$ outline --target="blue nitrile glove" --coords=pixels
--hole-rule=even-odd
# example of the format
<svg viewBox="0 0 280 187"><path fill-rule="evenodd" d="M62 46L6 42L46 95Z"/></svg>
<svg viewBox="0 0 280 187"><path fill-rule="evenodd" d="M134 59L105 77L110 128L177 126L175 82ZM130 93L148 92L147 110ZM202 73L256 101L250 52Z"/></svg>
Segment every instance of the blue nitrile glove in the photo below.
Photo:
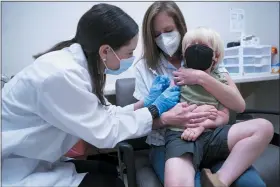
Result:
<svg viewBox="0 0 280 187"><path fill-rule="evenodd" d="M180 87L178 86L174 86L167 88L155 101L152 105L155 105L157 108L159 112L159 116L163 113L167 111L171 108L175 106L179 101L180 95Z"/></svg>
<svg viewBox="0 0 280 187"><path fill-rule="evenodd" d="M151 105L169 86L170 85L170 81L168 77L163 75L158 75L153 81L152 85L150 89L149 94L144 100L144 107L147 107Z"/></svg>

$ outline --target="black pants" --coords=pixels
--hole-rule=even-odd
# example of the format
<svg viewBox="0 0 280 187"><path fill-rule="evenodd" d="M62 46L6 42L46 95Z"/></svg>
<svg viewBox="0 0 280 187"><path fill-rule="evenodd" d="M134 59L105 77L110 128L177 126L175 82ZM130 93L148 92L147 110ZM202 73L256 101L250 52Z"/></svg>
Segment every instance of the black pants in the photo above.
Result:
<svg viewBox="0 0 280 187"><path fill-rule="evenodd" d="M79 173L84 173L88 172L80 184L79 187L125 187L125 186L122 180L118 178L118 173L115 166L111 164L107 163L103 161L87 160L71 160L67 162L71 162L75 164L76 170Z"/></svg>

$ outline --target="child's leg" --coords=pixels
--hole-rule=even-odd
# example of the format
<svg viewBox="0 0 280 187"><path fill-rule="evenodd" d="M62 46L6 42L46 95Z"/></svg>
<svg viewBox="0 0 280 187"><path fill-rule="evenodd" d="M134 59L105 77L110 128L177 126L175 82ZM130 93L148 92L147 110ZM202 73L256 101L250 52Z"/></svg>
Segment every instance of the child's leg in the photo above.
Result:
<svg viewBox="0 0 280 187"><path fill-rule="evenodd" d="M164 183L164 187L194 187L194 183L195 171L192 162L192 156L189 154L185 154L184 156L171 158L166 161L165 166Z"/></svg>
<svg viewBox="0 0 280 187"><path fill-rule="evenodd" d="M271 140L273 136L274 130L272 124L268 121L264 119L255 119L235 124L231 127L228 133L228 141L227 139L229 149L231 152L226 160L223 165L217 173L218 177L225 185L229 186L253 163L264 150Z"/></svg>
<svg viewBox="0 0 280 187"><path fill-rule="evenodd" d="M182 131L175 131L168 129L166 130L165 139L165 168L164 181L165 187L194 187L195 170L197 170L200 164L202 158L203 152L203 140L201 143L197 142L187 141L181 139Z"/></svg>

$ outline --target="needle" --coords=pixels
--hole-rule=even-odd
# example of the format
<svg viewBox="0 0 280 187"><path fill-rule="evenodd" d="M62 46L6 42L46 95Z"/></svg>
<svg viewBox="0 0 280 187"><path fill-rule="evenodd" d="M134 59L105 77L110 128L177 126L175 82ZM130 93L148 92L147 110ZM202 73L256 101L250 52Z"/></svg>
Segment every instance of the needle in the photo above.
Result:
<svg viewBox="0 0 280 187"><path fill-rule="evenodd" d="M158 76L157 72L150 67L149 70L156 76Z"/></svg>

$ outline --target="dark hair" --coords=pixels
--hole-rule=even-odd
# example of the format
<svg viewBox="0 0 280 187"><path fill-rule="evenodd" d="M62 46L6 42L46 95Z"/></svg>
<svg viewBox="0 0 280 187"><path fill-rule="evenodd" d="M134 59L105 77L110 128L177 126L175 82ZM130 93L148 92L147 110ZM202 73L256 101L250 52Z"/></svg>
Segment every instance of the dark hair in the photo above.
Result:
<svg viewBox="0 0 280 187"><path fill-rule="evenodd" d="M105 100L103 94L106 78L101 70L101 59L99 55L99 50L100 46L106 44L110 46L113 50L116 50L130 42L131 39L138 34L139 30L137 23L126 13L121 9L113 5L102 3L94 6L83 15L80 19L78 23L76 34L74 38L70 40L61 42L57 44L46 52L39 54L34 56L35 59L39 57L44 54L54 51L62 49L69 46L74 43L78 43L81 45L87 59L88 66L88 70L91 77L92 86L93 88L92 92L95 93L103 105L106 105Z"/></svg>
<svg viewBox="0 0 280 187"><path fill-rule="evenodd" d="M184 17L182 13L176 3L172 1L156 1L149 7L144 16L143 23L142 31L143 43L143 57L146 61L149 67L155 68L158 65L160 52L155 42L154 35L154 27L153 25L154 19L158 14L162 12L166 12L169 16L173 18L174 22L182 38L187 31L187 28ZM178 52L182 53L181 50L181 42L178 48Z"/></svg>

